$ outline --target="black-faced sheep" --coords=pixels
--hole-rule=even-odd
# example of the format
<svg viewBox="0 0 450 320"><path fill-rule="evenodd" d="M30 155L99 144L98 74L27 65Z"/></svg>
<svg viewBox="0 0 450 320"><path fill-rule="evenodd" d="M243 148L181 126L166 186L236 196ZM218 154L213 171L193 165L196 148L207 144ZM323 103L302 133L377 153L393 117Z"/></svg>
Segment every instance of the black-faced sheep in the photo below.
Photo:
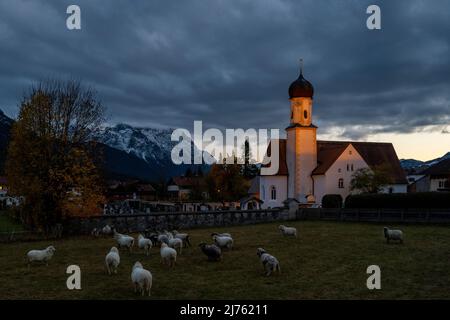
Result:
<svg viewBox="0 0 450 320"><path fill-rule="evenodd" d="M388 244L390 240L399 240L401 244L402 242L403 244L403 232L400 230L394 230L387 228L389 227L385 227L383 228L384 236L386 239L386 240Z"/></svg>
<svg viewBox="0 0 450 320"><path fill-rule="evenodd" d="M220 248L216 245L215 244L209 245L205 243L200 243L199 246L204 254L207 256L209 261L217 261L222 259L222 252Z"/></svg>

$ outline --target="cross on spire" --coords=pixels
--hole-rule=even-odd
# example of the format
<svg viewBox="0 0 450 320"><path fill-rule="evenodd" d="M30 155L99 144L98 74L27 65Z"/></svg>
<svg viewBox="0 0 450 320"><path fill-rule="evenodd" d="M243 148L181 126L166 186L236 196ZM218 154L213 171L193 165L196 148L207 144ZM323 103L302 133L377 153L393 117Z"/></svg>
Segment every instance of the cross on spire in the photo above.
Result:
<svg viewBox="0 0 450 320"><path fill-rule="evenodd" d="M300 58L300 73L302 76L303 70L303 58Z"/></svg>

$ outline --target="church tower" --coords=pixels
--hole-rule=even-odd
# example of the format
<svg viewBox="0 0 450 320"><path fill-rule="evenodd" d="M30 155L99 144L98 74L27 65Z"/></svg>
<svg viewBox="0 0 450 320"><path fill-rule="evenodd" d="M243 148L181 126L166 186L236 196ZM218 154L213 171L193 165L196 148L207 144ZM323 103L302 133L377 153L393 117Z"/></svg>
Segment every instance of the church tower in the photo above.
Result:
<svg viewBox="0 0 450 320"><path fill-rule="evenodd" d="M312 110L314 89L311 83L303 77L303 67L301 64L299 77L289 86L289 98L291 107L290 118L290 124L286 129L287 134L286 159L289 173L288 180L288 197L296 199L302 203L307 202L307 197L314 194L314 186L313 179L311 175L317 164L317 152L316 131L317 127L312 122Z"/></svg>

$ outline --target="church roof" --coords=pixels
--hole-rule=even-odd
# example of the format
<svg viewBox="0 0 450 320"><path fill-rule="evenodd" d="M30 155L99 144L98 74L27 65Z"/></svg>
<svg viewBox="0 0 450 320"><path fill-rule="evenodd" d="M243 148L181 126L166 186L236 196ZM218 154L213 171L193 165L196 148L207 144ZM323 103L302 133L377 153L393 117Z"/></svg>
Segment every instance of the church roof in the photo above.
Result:
<svg viewBox="0 0 450 320"><path fill-rule="evenodd" d="M286 139L278 139L279 141L279 165L278 172L274 175L288 175L288 170L286 162ZM272 141L270 141L266 152L267 156L271 156L271 145ZM270 167L270 163L268 164L262 165L262 167Z"/></svg>
<svg viewBox="0 0 450 320"><path fill-rule="evenodd" d="M325 174L332 165L351 143L357 151L368 165L373 168L377 166L384 165L392 178L394 183L399 184L405 184L407 183L404 171L401 166L392 143L361 142L345 141L317 141L317 161L318 165L312 173L312 175L318 175ZM278 173L275 175L288 175L288 171L286 163L286 139L280 139L279 143L280 153L280 163ZM270 145L269 143L268 152L270 151Z"/></svg>

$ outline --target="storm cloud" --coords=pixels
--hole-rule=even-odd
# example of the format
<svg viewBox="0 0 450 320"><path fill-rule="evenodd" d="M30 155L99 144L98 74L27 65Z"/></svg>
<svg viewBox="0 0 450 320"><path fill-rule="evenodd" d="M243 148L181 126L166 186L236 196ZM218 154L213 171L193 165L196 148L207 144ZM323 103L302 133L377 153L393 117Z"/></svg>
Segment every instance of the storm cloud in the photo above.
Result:
<svg viewBox="0 0 450 320"><path fill-rule="evenodd" d="M416 132L434 125L443 135L450 120L450 1L376 1L348 0L344 1L254 0L119 1L3 0L0 5L0 106L9 116L15 116L23 92L32 83L48 77L75 77L95 87L108 112L108 121L112 124L122 122L144 127L178 127L191 128L194 120L202 120L205 127L232 128L283 128L287 126L289 115L288 86L298 75L300 57L304 58L304 75L315 87L313 116L322 133L334 129L338 137L358 139L377 132ZM66 9L72 3L81 7L82 30L72 32L66 28ZM367 30L366 25L366 9L372 3L381 7L382 30Z"/></svg>

